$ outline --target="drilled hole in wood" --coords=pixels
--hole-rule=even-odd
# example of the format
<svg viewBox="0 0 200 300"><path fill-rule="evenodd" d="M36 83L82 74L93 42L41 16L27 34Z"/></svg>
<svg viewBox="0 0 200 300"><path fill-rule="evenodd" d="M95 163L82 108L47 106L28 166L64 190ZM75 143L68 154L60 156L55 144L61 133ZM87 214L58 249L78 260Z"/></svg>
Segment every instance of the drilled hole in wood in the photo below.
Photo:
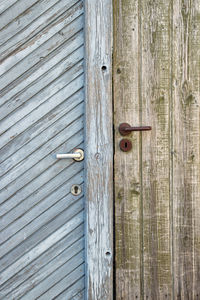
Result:
<svg viewBox="0 0 200 300"><path fill-rule="evenodd" d="M102 71L106 71L107 69L108 68L104 65L103 67L102 65Z"/></svg>
<svg viewBox="0 0 200 300"><path fill-rule="evenodd" d="M106 256L110 256L111 254L108 250L106 253Z"/></svg>

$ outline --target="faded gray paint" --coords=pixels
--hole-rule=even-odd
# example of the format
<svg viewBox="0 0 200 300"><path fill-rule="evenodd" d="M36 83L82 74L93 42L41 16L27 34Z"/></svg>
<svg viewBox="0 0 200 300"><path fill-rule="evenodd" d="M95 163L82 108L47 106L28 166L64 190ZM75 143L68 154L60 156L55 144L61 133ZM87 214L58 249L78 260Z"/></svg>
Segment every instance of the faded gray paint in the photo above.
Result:
<svg viewBox="0 0 200 300"><path fill-rule="evenodd" d="M84 299L84 233L83 218L84 202L83 194L74 197L70 192L72 184L79 184L83 187L83 162L75 162L71 160L56 160L55 153L67 153L78 147L83 148L84 79L83 74L84 41L83 26L84 21L82 1L72 0L2 0L0 6L0 92L1 96L0 131L0 241L0 299Z"/></svg>

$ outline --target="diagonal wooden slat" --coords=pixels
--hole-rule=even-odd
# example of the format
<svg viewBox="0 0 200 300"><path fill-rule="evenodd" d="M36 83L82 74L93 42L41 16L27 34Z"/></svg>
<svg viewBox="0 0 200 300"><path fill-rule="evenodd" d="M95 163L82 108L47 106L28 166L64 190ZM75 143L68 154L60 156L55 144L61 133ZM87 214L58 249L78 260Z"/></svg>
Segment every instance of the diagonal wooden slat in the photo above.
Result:
<svg viewBox="0 0 200 300"><path fill-rule="evenodd" d="M11 0L9 1L5 0L1 0L0 7L0 14L1 14L14 4L14 3L18 1L19 0Z"/></svg>
<svg viewBox="0 0 200 300"><path fill-rule="evenodd" d="M70 92L69 98L64 98L63 100L58 106L54 107L48 111L47 111L45 115L40 118L37 122L33 124L26 130L20 133L13 139L4 147L0 151L0 162L2 162L11 157L15 152L19 150L33 139L50 127L65 114L71 111L78 101L82 103L82 99L84 99L84 94L82 86L83 85L79 86L79 84L81 80L79 80L76 86L77 90L72 89ZM27 131L28 130L29 134L27 136Z"/></svg>
<svg viewBox="0 0 200 300"><path fill-rule="evenodd" d="M51 247L45 252L25 268L9 279L6 283L1 286L0 291L0 295L5 297L5 295L10 294L14 289L14 293L22 292L23 288L28 289L28 285L32 284L31 283L30 279L34 277L35 275L35 284L37 284L40 280L40 270L51 261L65 250L75 243L77 241L83 237L84 233L83 228L83 224L80 224L75 228L61 240ZM23 282L23 286L22 288L22 284Z"/></svg>
<svg viewBox="0 0 200 300"><path fill-rule="evenodd" d="M24 31L28 31L26 30L29 29L29 37L28 37L30 40L30 33L32 33L35 28L38 28L38 32L40 30L41 22L46 25L46 20L50 21L52 16L56 11L57 15L59 15L57 10L60 9L60 13L64 11L65 3L61 1L57 0L58 1L52 0L43 0L36 2L34 6L25 13L23 13L16 18L6 26L2 29L1 35L2 39L1 40L1 45L5 44L7 45L5 46L10 48L9 40L12 39L12 44L16 46L17 46L17 41L20 37L20 41L24 35ZM68 7L73 5L72 1L68 0ZM15 25L18 23L18 26ZM39 9L39 14L38 12Z"/></svg>
<svg viewBox="0 0 200 300"><path fill-rule="evenodd" d="M15 219L14 222L7 226L5 229L0 232L0 238L1 242L6 248L6 243L8 244L8 248L13 244L17 244L23 241L24 237L24 231L26 231L26 237L30 236L37 229L41 227L49 221L56 216L73 203L76 199L75 197L71 197L71 194L66 192L72 185L74 181L78 184L82 186L82 180L83 174L79 171L76 175L71 178L60 187L58 188L47 197L46 197L36 205L29 210L18 218ZM79 197L83 195L81 194Z"/></svg>
<svg viewBox="0 0 200 300"><path fill-rule="evenodd" d="M37 149L43 145L48 141L48 137L50 134L51 138L55 136L52 131L53 131L54 123L48 127L44 130L38 135L34 138L28 141L28 143L24 144L19 150L15 152L10 156L3 162L1 164L0 176L1 176L6 173L22 161ZM60 122L64 127L71 125L70 124L69 120L67 123L63 124L63 119L65 119L68 115L75 114L75 109L77 114L81 107L82 110L82 107L83 103L81 103L83 98L80 97L80 93L79 92L79 97L75 98L73 96L73 101L72 105L75 106L71 108L70 110L68 105L66 108L68 111L66 115L65 114L60 118L57 120L56 124L57 126ZM26 153L24 157L24 148L26 149ZM63 127L61 127L59 132L63 130ZM37 141L39 142L39 146L38 147ZM68 101L64 101L66 102L70 104Z"/></svg>
<svg viewBox="0 0 200 300"><path fill-rule="evenodd" d="M54 81L65 73L70 72L73 67L75 63L79 63L82 59L83 55L83 46L74 51L74 52L69 54L66 58L62 59L57 65L55 59L52 60L53 68L49 69L41 76L34 82L32 79L31 86L20 93L18 89L18 95L17 95L8 100L7 94L4 96L5 104L1 106L2 113L1 120L10 114L9 118L13 120L12 123L16 122L16 116L17 112L22 113L22 109L25 107L20 107L27 102L31 102L33 95L37 95L45 89L50 89L51 85L57 84ZM74 48L70 47L71 49L68 51L73 51L75 47L80 46L74 43ZM65 53L68 52L67 49L66 49ZM63 56L66 54L62 52ZM2 124L1 129L3 132ZM6 100L7 97L7 102Z"/></svg>
<svg viewBox="0 0 200 300"><path fill-rule="evenodd" d="M78 300L83 299L84 295L84 282L85 278L83 277L82 277L71 286L68 288L63 292L60 295L56 296L56 299L59 300L64 300L69 299Z"/></svg>
<svg viewBox="0 0 200 300"><path fill-rule="evenodd" d="M22 0L12 1L14 0L8 1L6 1L4 0L2 5L1 3L1 5L4 10L4 12L1 16L0 28L2 28L11 22L16 18L23 13L26 13L26 10L30 8L36 3L39 1L37 0L30 0L25 2ZM9 9L6 8L11 8Z"/></svg>
<svg viewBox="0 0 200 300"><path fill-rule="evenodd" d="M41 63L41 61L53 51L55 51L58 47L62 45L64 39L70 38L76 33L82 29L83 18L81 15L83 10L78 10L74 16L74 20L68 19L69 26L63 24L64 27L61 27L60 30L47 39L47 41L41 41L39 47L35 46L35 48L26 50L28 46L23 50L20 51L18 55L14 53L15 59L13 59L13 56L9 56L8 58L1 62L1 68L0 77L1 89L5 88L10 84L14 85L15 84L27 77L27 73L30 73L32 68L37 64L37 68ZM35 37L35 41L29 41L29 44L33 43L37 45L37 40ZM13 84L12 76L17 82Z"/></svg>
<svg viewBox="0 0 200 300"><path fill-rule="evenodd" d="M21 0L3 0L0 4L0 52L1 56L0 67L0 108L1 112L0 121L0 274L0 299L52 299L56 297L74 299L84 299L84 265L85 261L84 240L84 193L83 162L76 162L71 159L67 160L56 160L56 153L63 153L72 152L76 147L83 148L84 144L84 34L83 0L32 0L25 2ZM78 196L71 195L71 188L72 184L80 184L82 191Z"/></svg>
<svg viewBox="0 0 200 300"><path fill-rule="evenodd" d="M27 156L26 161L22 160L22 162L12 169L8 173L1 177L1 181L0 188L6 187L9 181L9 184L27 171L38 162L41 161L41 158L46 158L47 155L50 154L61 145L65 142L65 134L69 139L69 131L72 126L66 126L62 121L62 127L60 128L56 128L57 130L57 134L49 137L48 142L44 144L40 144L42 143L42 140L34 152L31 151L26 153L29 155ZM80 109L81 109L83 105L78 105L72 112L71 110L71 115L77 120L81 115ZM77 127L76 131L80 131L82 128L82 123L81 121L77 122L76 127ZM55 156L52 156L53 161L55 162ZM55 134L55 130L53 133ZM44 164L47 166L49 165Z"/></svg>
<svg viewBox="0 0 200 300"><path fill-rule="evenodd" d="M83 212L82 214L83 206L83 201L79 200L67 209L67 215L65 210L56 218L49 222L49 226L44 226L37 232L24 242L10 252L8 252L7 257L2 257L1 262L1 270L2 268L1 277L1 284L5 282L19 271L25 267L35 259L41 255L73 229L77 226L76 225L83 221ZM3 253L4 248L1 252Z"/></svg>
<svg viewBox="0 0 200 300"><path fill-rule="evenodd" d="M3 299L10 299L9 296L14 298L18 297L22 297L27 300L27 297L31 297L31 299L35 299L34 297L39 294L43 292L43 284L47 289L51 283L53 286L52 279L54 273L59 274L62 272L67 275L67 278L68 284L71 284L71 280L82 277L84 273L84 269L83 265L73 272L73 267L77 267L76 266L79 260L83 261L83 252L79 253L75 255L78 251L82 250L84 244L82 239L81 239L73 245L53 260L49 262L46 266L39 270L38 275L37 273L28 280L22 283L21 289L14 290ZM65 257L69 257L69 261L64 264L64 260L60 260ZM57 269L59 270L54 270L56 266L62 265L63 263L63 268ZM30 293L26 294L31 287L32 289ZM80 291L80 286L78 286L76 291ZM52 299L51 293L49 298L45 299ZM61 285L65 288L64 284ZM71 256L75 256L72 259ZM59 292L61 291L56 288ZM81 288L82 290L82 285Z"/></svg>

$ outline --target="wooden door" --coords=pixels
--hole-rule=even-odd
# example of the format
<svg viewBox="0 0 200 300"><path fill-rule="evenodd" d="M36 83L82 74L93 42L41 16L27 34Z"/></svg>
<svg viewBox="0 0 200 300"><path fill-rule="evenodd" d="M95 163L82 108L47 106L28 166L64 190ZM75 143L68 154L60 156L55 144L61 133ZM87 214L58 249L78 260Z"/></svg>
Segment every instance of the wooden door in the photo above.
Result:
<svg viewBox="0 0 200 300"><path fill-rule="evenodd" d="M0 72L1 107L0 114L0 231L0 299L83 299L85 286L84 279L84 227L83 168L83 161L77 163L72 159L57 160L56 153L70 153L75 148L83 148L84 106L84 34L83 30L84 18L83 1L73 0L32 0L28 1L20 0L5 0L0 2L0 53L1 57ZM75 195L70 192L73 184L81 186L82 192Z"/></svg>
<svg viewBox="0 0 200 300"><path fill-rule="evenodd" d="M114 4L114 63L113 67L114 89L115 162L115 271L116 299L150 299L154 300L169 299L200 299L200 142L200 0L187 1L181 0L174 1L168 0L141 1L131 0L126 1L116 0ZM153 130L145 132L133 132L126 136L132 143L132 150L126 153L120 150L119 143L123 138L118 131L119 124L126 122L132 126L151 125Z"/></svg>

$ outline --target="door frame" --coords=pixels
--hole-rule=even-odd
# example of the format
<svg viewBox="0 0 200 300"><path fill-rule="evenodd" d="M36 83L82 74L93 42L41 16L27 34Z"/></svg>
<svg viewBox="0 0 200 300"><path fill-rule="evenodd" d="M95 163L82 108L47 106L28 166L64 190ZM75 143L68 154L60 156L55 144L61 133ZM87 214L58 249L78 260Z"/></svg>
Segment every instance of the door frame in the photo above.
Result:
<svg viewBox="0 0 200 300"><path fill-rule="evenodd" d="M85 163L85 210L86 214L85 219L86 270L86 299L97 300L109 300L113 299L113 124L112 101L112 59L113 37L113 15L112 0L85 0L85 102L85 152L86 156Z"/></svg>

